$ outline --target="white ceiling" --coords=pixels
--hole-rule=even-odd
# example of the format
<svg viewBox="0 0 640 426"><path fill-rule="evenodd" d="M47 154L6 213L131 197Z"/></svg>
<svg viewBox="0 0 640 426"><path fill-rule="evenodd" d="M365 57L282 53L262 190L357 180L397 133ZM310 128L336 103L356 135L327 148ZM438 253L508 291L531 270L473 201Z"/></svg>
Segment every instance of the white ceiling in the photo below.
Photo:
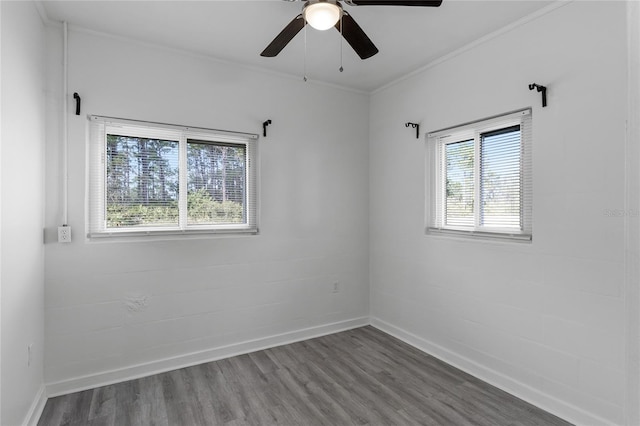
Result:
<svg viewBox="0 0 640 426"><path fill-rule="evenodd" d="M244 65L302 77L304 66L304 33L300 32L288 46L275 58L263 58L259 54L281 30L287 24L301 11L302 3L278 0L140 1L108 1L96 0L72 1L42 0L42 4L49 19L55 21L67 21L69 25L185 50ZM444 0L439 8L423 7L345 6L381 52L369 59L362 61L345 41L343 54L344 72L340 73L340 34L334 30L320 32L309 27L307 34L307 74L310 79L366 92L375 90L435 60L546 6L553 1L537 0L507 0L497 1L475 0Z"/></svg>

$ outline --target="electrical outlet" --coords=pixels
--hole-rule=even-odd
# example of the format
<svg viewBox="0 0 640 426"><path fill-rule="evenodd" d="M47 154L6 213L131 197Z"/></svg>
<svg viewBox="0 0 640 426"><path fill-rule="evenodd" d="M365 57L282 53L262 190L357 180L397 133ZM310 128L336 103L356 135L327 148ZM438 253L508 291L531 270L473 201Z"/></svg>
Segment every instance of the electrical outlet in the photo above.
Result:
<svg viewBox="0 0 640 426"><path fill-rule="evenodd" d="M70 243L71 241L71 228L72 227L64 225L66 226L62 226L58 227L58 242L61 243Z"/></svg>
<svg viewBox="0 0 640 426"><path fill-rule="evenodd" d="M338 281L334 281L333 283L333 287L332 292L334 293L338 293L340 290L340 285Z"/></svg>

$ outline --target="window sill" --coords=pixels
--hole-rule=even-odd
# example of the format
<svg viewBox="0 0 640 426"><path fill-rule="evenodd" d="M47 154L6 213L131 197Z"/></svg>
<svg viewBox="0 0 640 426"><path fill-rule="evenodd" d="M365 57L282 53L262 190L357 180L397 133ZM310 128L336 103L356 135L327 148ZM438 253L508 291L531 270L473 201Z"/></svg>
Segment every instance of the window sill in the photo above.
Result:
<svg viewBox="0 0 640 426"><path fill-rule="evenodd" d="M240 229L236 228L224 229L215 229L193 228L195 229L179 230L113 230L99 232L87 233L87 240L90 242L129 242L146 241L169 240L202 239L205 238L238 237L258 235L259 231L256 229Z"/></svg>
<svg viewBox="0 0 640 426"><path fill-rule="evenodd" d="M434 228L426 228L426 234L430 235L448 237L455 237L463 239L474 240L505 241L506 242L531 243L532 241L532 234L514 233L510 233L478 231L471 231L450 229Z"/></svg>

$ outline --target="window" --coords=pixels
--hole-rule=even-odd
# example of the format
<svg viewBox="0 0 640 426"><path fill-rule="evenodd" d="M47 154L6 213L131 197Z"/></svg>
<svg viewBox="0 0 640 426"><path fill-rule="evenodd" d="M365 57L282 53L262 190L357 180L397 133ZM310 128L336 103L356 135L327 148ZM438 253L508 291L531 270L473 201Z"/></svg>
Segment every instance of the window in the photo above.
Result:
<svg viewBox="0 0 640 426"><path fill-rule="evenodd" d="M531 240L532 193L531 176L531 109L500 116L443 130L428 134L428 185L427 232L516 239Z"/></svg>
<svg viewBox="0 0 640 426"><path fill-rule="evenodd" d="M220 233L257 233L257 193L256 135L159 124L92 116L90 141L89 212L89 237L213 232Z"/></svg>

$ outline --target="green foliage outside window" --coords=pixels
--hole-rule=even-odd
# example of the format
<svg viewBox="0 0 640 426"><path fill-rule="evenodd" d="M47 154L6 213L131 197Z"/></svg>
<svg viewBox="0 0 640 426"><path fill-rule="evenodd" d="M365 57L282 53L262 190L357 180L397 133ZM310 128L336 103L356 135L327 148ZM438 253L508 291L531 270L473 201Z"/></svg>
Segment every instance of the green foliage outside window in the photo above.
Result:
<svg viewBox="0 0 640 426"><path fill-rule="evenodd" d="M176 227L180 221L179 200L179 142L175 141L107 134L106 169L106 228L143 227ZM241 145L219 144L197 141L187 141L187 223L192 225L213 224L236 224L245 222L246 148Z"/></svg>

